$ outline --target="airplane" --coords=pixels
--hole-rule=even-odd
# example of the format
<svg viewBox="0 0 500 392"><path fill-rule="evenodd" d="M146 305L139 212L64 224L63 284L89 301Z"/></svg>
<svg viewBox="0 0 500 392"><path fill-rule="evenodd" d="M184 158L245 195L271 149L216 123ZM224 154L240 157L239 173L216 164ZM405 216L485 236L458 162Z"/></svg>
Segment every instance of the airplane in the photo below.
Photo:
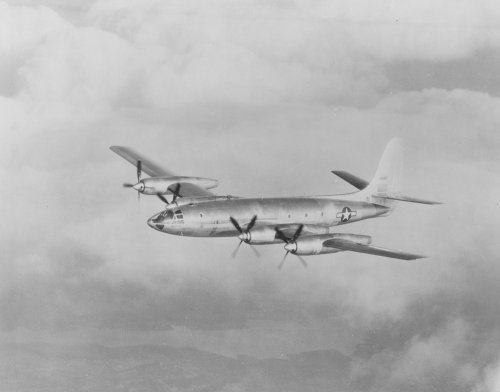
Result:
<svg viewBox="0 0 500 392"><path fill-rule="evenodd" d="M209 191L218 185L217 180L199 177L177 176L129 148L120 146L110 146L111 150L135 166L137 171L137 180L136 184L124 183L124 187L131 188L141 194L158 196L165 204L165 209L151 217L147 222L150 227L163 233L194 237L232 237L241 240L231 256L235 257L242 243L249 244L258 257L259 253L253 245L282 243L286 252L278 267L280 271L289 253L297 256L303 265L308 266L302 256L325 254L349 251L405 260L416 260L427 256L373 246L371 236L336 232L336 227L367 219L390 215L399 201L424 204L442 204L437 202L402 195L400 191L400 181L402 173L402 141L396 137L389 142L383 154L373 179L369 182L346 171L336 170L331 172L356 188L356 192L345 194L298 197L249 198L215 194ZM151 177L142 179L143 171ZM173 195L169 203L165 195Z"/></svg>

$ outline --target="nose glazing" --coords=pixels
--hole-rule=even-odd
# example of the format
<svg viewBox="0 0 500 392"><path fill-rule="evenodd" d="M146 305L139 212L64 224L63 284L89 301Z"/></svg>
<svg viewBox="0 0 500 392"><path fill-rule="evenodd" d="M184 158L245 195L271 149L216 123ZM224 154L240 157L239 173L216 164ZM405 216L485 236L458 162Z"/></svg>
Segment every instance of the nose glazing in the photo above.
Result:
<svg viewBox="0 0 500 392"><path fill-rule="evenodd" d="M163 230L165 226L162 222L162 220L160 216L156 215L147 220L147 224L152 228L159 231L163 231Z"/></svg>

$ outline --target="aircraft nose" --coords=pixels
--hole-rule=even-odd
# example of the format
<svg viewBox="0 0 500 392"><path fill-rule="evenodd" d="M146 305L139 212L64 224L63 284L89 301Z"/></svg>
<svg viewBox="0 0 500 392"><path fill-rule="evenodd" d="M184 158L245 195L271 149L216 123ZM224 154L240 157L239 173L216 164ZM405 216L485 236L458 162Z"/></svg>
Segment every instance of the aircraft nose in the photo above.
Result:
<svg viewBox="0 0 500 392"><path fill-rule="evenodd" d="M158 214L148 219L147 222L148 226L149 226L154 229L162 232L165 226L163 223L163 219L161 219L161 214Z"/></svg>

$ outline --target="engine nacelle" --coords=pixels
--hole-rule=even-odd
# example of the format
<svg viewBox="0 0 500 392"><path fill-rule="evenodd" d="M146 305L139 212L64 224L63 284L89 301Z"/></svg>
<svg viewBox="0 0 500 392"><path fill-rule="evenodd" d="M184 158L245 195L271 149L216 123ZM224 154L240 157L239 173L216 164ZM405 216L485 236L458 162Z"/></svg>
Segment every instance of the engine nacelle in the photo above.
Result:
<svg viewBox="0 0 500 392"><path fill-rule="evenodd" d="M300 255L313 255L333 253L342 251L338 249L323 246L323 244L326 240L333 239L348 241L358 244L369 245L371 242L371 237L369 236L352 234L337 233L324 236L316 236L300 238L293 244L290 244L292 253Z"/></svg>
<svg viewBox="0 0 500 392"><path fill-rule="evenodd" d="M223 196L219 196L213 195L215 196L197 197L185 197L179 198L174 202L171 203L165 208L170 209L175 209L179 207L187 205L190 206L208 202L219 201L223 201L235 199L239 199L239 197L229 195Z"/></svg>
<svg viewBox="0 0 500 392"><path fill-rule="evenodd" d="M274 229L268 228L264 228L260 229L253 229L249 232L242 233L241 238L246 242L252 244L272 244L276 242L276 233Z"/></svg>
<svg viewBox="0 0 500 392"><path fill-rule="evenodd" d="M330 236L329 234L328 239L335 239L348 241L352 242L356 244L369 245L371 244L372 240L371 236L354 234L342 233L336 233L331 235Z"/></svg>
<svg viewBox="0 0 500 392"><path fill-rule="evenodd" d="M171 187L174 188L176 184L180 183L181 185L180 189L182 194L182 184L192 184L205 189L210 189L215 187L219 184L217 180L205 178L197 177L174 176L172 177L153 177L142 179L138 184L139 192L149 195L155 195L159 194L163 195L173 193L167 188Z"/></svg>

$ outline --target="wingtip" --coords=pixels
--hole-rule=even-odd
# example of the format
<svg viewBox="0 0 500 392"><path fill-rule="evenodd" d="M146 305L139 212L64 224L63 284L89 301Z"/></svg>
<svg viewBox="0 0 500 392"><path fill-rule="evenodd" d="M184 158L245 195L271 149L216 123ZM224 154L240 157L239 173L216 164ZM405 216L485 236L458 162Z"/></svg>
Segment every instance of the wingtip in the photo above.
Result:
<svg viewBox="0 0 500 392"><path fill-rule="evenodd" d="M118 154L119 154L120 151L125 151L130 150L127 147L123 146L115 145L111 145L113 146L109 146L109 149L114 152Z"/></svg>

